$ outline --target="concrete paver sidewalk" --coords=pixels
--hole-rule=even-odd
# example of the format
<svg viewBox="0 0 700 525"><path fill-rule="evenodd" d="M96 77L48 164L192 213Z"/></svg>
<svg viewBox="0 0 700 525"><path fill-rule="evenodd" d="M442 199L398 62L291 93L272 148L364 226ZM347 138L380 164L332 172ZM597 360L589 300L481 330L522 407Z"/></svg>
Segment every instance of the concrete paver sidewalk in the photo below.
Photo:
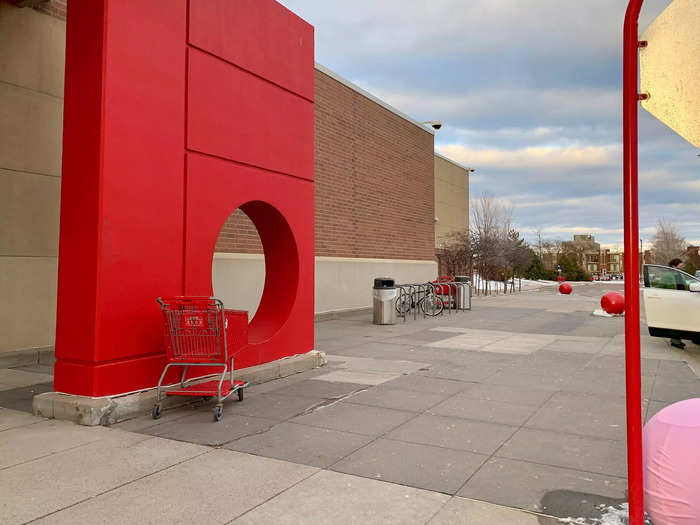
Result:
<svg viewBox="0 0 700 525"><path fill-rule="evenodd" d="M328 352L329 366L250 388L244 402L226 402L222 422L212 422L211 404L199 403L165 412L158 422L145 415L88 435L79 427L57 422L41 422L17 412L0 411L0 491L17 476L35 480L73 461L80 469L65 469L66 478L81 478L77 472L89 472L81 483L57 477L53 496L33 511L28 499L8 502L22 524L28 515L59 523L96 522L88 517L99 515L102 523L228 522L311 523L555 523L545 516L599 519L602 506L616 505L626 500L626 483L623 319L592 316L602 294L615 285L579 285L571 297L556 296L551 290L474 299L474 311L375 327L366 315L317 323L316 349ZM698 348L672 349L664 340L647 336L643 326L643 413L646 420L669 403L700 395ZM0 392L0 406L14 406L22 388ZM67 434L50 446L36 436ZM22 435L32 452L23 452L17 443ZM126 450L135 449L133 466ZM3 436L13 437L4 451ZM241 487L249 475L252 489ZM111 469L114 461L128 467ZM193 483L189 491L179 485Z"/></svg>
<svg viewBox="0 0 700 525"><path fill-rule="evenodd" d="M313 523L324 524L347 523L377 523L396 524L413 523L486 525L495 523L531 525L555 522L546 518L440 493L374 480L234 451L191 444L114 429L83 427L60 421L49 421L7 409L0 409L0 502L0 515L5 525L28 523L55 524L142 524Z"/></svg>

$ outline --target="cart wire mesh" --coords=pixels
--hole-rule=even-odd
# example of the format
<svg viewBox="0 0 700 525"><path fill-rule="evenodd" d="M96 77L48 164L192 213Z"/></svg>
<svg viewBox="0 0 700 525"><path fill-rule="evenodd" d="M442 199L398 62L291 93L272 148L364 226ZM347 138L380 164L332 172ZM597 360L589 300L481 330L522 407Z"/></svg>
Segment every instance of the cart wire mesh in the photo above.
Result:
<svg viewBox="0 0 700 525"><path fill-rule="evenodd" d="M212 362L227 362L227 356L224 327L224 315L223 304L220 300L213 298L189 298L176 297L159 299L163 313L166 342L169 361Z"/></svg>

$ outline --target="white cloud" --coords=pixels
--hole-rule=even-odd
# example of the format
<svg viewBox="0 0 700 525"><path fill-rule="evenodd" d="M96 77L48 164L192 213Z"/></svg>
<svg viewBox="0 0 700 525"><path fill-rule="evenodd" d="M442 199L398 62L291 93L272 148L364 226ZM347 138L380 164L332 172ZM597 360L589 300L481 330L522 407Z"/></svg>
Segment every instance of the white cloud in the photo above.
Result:
<svg viewBox="0 0 700 525"><path fill-rule="evenodd" d="M538 226L549 229L551 235L569 239L573 233L593 233L601 243L621 243L622 208L620 59L622 23L627 0L588 0L584 2L553 0L386 0L332 0L280 0L286 6L315 25L317 60L418 120L443 120L443 127L436 137L437 150L478 171L470 177L473 197L486 190L516 205L516 220L530 230ZM657 216L671 217L688 239L700 239L700 224L691 224L700 214L700 184L697 180L696 154L662 124L640 112L640 222L645 240L651 235ZM645 0L640 23L641 31L671 0Z"/></svg>
<svg viewBox="0 0 700 525"><path fill-rule="evenodd" d="M381 0L334 0L330 3L316 0L281 0L283 4L315 25L317 45L333 53L345 53L353 56L382 53L388 55L412 53L475 54L506 50L527 49L539 54L603 57L619 50L622 23L626 2L605 0L588 0L584 3L558 0L468 0ZM667 4L670 0L646 0L641 27Z"/></svg>
<svg viewBox="0 0 700 525"><path fill-rule="evenodd" d="M509 86L493 88L471 88L467 85L463 87L460 93L433 96L428 92L409 88L401 90L381 88L364 80L355 78L353 82L408 114L443 119L446 123L467 122L487 119L497 122L517 121L534 116L541 122L568 122L575 118L589 122L598 119L609 120L618 116L621 98L621 93L618 89L584 87L572 88L563 88L517 87ZM538 124L529 132L537 136L553 132L552 125Z"/></svg>
<svg viewBox="0 0 700 525"><path fill-rule="evenodd" d="M555 209L564 208L568 209L573 208L585 208L607 206L611 205L611 198L608 196L594 195L586 197L577 197L550 199L527 200L521 201L516 198L510 199L518 209L537 208L550 208Z"/></svg>
<svg viewBox="0 0 700 525"><path fill-rule="evenodd" d="M514 150L498 149L477 149L458 144L441 145L436 148L441 154L456 161L477 168L491 168L524 170L531 169L569 169L595 167L605 167L617 164L620 160L620 150L618 145L598 146L571 146L563 147L551 146L529 147Z"/></svg>

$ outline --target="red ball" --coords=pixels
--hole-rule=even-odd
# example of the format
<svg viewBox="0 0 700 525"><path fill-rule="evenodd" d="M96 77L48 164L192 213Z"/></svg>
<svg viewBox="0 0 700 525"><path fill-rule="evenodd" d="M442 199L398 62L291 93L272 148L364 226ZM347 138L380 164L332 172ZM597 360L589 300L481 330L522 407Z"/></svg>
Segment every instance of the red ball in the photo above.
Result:
<svg viewBox="0 0 700 525"><path fill-rule="evenodd" d="M567 295L572 293L572 287L569 283L565 282L563 282L559 287L559 293Z"/></svg>
<svg viewBox="0 0 700 525"><path fill-rule="evenodd" d="M618 292L613 291L605 294L601 299L601 306L604 311L609 314L622 314L625 309L625 299L623 295Z"/></svg>

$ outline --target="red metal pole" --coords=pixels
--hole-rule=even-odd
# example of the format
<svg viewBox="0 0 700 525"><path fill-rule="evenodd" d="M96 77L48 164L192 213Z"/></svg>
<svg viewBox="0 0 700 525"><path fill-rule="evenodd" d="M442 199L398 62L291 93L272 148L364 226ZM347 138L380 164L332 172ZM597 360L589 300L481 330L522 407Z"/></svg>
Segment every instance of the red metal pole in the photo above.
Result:
<svg viewBox="0 0 700 525"><path fill-rule="evenodd" d="M623 79L623 131L624 229L625 300L626 306L625 325L626 371L628 481L630 525L644 525L642 446L641 384L639 269L638 192L638 33L638 20L643 0L629 0L624 25Z"/></svg>

